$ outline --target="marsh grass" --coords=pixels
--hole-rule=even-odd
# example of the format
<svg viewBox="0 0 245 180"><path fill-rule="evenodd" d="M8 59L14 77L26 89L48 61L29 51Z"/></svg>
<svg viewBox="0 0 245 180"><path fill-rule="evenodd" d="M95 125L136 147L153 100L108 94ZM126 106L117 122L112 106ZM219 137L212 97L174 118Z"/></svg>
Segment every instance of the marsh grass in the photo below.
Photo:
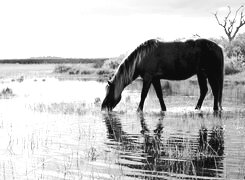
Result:
<svg viewBox="0 0 245 180"><path fill-rule="evenodd" d="M75 114L82 115L86 114L93 105L94 104L89 105L85 103L57 103L45 104L39 103L41 104L37 104L30 106L30 110L31 109L38 112L58 113L65 114Z"/></svg>
<svg viewBox="0 0 245 180"><path fill-rule="evenodd" d="M6 99L11 98L15 96L12 89L11 89L7 87L8 88L4 88L0 93L0 98L2 98Z"/></svg>

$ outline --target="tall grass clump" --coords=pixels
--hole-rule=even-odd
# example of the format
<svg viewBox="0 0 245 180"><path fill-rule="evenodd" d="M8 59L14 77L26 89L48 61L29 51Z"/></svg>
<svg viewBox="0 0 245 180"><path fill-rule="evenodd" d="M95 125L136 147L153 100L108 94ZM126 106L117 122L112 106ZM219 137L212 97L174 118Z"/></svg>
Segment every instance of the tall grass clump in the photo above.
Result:
<svg viewBox="0 0 245 180"><path fill-rule="evenodd" d="M0 93L0 98L10 98L14 96L14 94L12 90L13 89L11 89L7 87L8 88L4 88Z"/></svg>

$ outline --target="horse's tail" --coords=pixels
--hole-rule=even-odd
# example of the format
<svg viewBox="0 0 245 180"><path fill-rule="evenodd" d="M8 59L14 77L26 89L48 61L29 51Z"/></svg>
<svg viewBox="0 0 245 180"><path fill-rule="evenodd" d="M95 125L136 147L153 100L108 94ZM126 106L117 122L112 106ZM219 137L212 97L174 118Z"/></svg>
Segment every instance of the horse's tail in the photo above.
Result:
<svg viewBox="0 0 245 180"><path fill-rule="evenodd" d="M216 53L217 58L219 62L218 73L217 71L218 75L217 73L218 77L217 77L218 79L218 105L220 108L221 110L222 108L222 96L223 92L224 80L224 60L223 49L219 46L218 45L218 49Z"/></svg>
<svg viewBox="0 0 245 180"><path fill-rule="evenodd" d="M202 48L206 49L206 51L204 55L208 60L209 58L209 65L214 77L212 77L216 80L213 82L217 88L217 99L219 108L222 109L222 96L223 92L224 76L224 60L223 49L217 44L211 41L207 40L201 40L203 39L199 40L199 41Z"/></svg>
<svg viewBox="0 0 245 180"><path fill-rule="evenodd" d="M220 50L218 58L220 59L220 72L219 72L220 74L219 79L220 77L219 82L219 90L218 101L220 109L222 109L222 96L223 92L224 78L224 69L225 71L224 66L224 58L223 51L221 47L219 47L219 52Z"/></svg>

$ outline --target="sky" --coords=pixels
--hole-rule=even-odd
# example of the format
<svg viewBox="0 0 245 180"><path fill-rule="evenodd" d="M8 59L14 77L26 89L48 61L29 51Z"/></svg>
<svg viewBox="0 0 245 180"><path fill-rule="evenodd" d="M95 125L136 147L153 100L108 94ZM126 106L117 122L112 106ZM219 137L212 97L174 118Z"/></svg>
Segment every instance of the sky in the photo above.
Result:
<svg viewBox="0 0 245 180"><path fill-rule="evenodd" d="M132 50L145 41L152 38L160 38L166 41L170 41L181 38L192 38L195 33L204 38L217 37L226 36L222 27L218 26L213 14L217 11L221 19L227 12L227 5L231 6L233 12L243 4L245 0L142 0L0 0L0 59L40 57L52 56L56 57L77 58L87 58L116 57L127 52ZM242 27L241 32L245 32L245 27Z"/></svg>

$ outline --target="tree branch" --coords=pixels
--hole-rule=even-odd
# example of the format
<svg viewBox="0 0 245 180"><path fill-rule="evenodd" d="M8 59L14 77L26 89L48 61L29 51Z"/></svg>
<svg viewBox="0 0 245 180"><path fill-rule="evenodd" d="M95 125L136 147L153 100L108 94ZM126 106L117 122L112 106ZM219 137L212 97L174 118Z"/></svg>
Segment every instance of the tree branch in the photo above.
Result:
<svg viewBox="0 0 245 180"><path fill-rule="evenodd" d="M243 14L244 8L241 12L240 19L240 24L237 26L235 31L232 37L234 39L240 28L244 25L245 25L245 17L244 19L245 15ZM236 15L238 11L239 10L244 7L243 5L237 10Z"/></svg>
<svg viewBox="0 0 245 180"><path fill-rule="evenodd" d="M235 38L235 37L239 30L245 23L245 16L243 12L244 10L244 6L242 5L236 10L234 18L232 19L229 18L231 14L231 8L232 7L228 6L228 12L226 16L224 18L224 23L221 23L221 22L218 17L218 12L214 13L214 15L217 21L218 25L222 26L223 27L226 34L230 42L231 41ZM235 31L233 31L237 20L238 19L237 17L239 13L240 11L240 21L237 27L236 27Z"/></svg>

